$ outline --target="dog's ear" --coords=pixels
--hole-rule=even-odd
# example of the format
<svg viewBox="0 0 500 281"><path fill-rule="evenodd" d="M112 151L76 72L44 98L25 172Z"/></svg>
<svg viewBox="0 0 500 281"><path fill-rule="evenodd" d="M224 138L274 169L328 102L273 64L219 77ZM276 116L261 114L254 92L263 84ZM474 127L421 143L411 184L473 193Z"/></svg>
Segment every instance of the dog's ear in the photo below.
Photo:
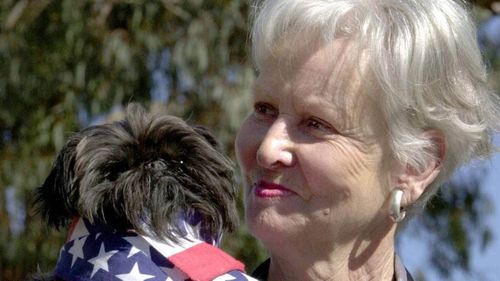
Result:
<svg viewBox="0 0 500 281"><path fill-rule="evenodd" d="M215 210L206 207L206 205L199 205L198 211L207 216L211 222L215 221L217 222L210 225L210 228L215 234L218 228L231 232L235 230L238 223L238 215L235 203L237 195L237 189L234 182L233 169L233 165L229 159L222 154L223 151L220 144L210 130L205 127L198 125L192 126L196 133L200 135L218 152L217 156L213 154L210 162L212 166L213 171L218 171L214 174L210 173L206 174L204 178L204 183L206 187L210 187L218 194L217 198L213 197L211 199L212 206L216 206Z"/></svg>
<svg viewBox="0 0 500 281"><path fill-rule="evenodd" d="M74 168L76 159L76 148L83 136L79 133L71 137L60 151L54 163L50 173L42 185L36 189L34 197L34 203L35 211L41 214L48 224L58 229L67 225L72 218L77 212L75 208L78 197L78 183L75 177L75 172Z"/></svg>
<svg viewBox="0 0 500 281"><path fill-rule="evenodd" d="M221 150L220 144L219 143L209 130L205 127L200 125L194 125L192 126L196 133L197 133L204 137L207 142L214 148L218 151L220 152Z"/></svg>

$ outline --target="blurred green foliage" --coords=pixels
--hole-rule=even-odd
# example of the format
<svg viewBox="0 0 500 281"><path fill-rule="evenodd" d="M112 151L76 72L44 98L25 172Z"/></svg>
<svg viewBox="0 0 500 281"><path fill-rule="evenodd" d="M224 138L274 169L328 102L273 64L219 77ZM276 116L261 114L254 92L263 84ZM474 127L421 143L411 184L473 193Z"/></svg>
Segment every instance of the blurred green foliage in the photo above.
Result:
<svg viewBox="0 0 500 281"><path fill-rule="evenodd" d="M35 271L38 266L44 271L53 267L66 234L47 229L31 209L32 192L46 177L56 153L70 134L93 122L99 122L114 119L117 106L136 101L148 105L151 110L171 113L212 128L223 144L225 150L234 160L233 141L238 127L251 105L250 96L254 73L249 58L248 42L249 2L242 0L154 0L150 1L128 0L2 0L0 4L0 233L0 280L22 280L27 273ZM460 202L470 200L460 211L470 215L479 210L474 208L483 198L479 189L473 189L468 198L440 196L427 216L427 228L438 229L445 224L449 228L444 232L437 232L441 239L452 241L445 250L462 257L468 252L468 242L472 237L462 214L455 214ZM226 236L224 248L245 262L248 269L253 269L266 255L242 224L239 232ZM155 74L166 86L158 89L162 98L152 98L152 90L159 82L154 80ZM465 257L458 267L467 268L468 261ZM470 190L464 187L448 189L453 191ZM479 223L481 230L488 227Z"/></svg>
<svg viewBox="0 0 500 281"><path fill-rule="evenodd" d="M51 1L5 0L0 3L0 136L0 280L21 280L27 272L34 271L38 264L42 270L49 270L53 267L65 234L48 230L30 209L24 221L24 229L14 231L10 226L15 217L7 212L15 201L6 198L7 189L15 190L15 198L20 208L30 208L33 189L42 183L50 168L56 152L70 134L93 122L109 120L113 107L136 100L150 106L151 110L167 112L188 118L192 122L206 125L212 128L222 142L227 153L232 154L233 140L237 128L249 105L250 88L254 75L253 69L247 61L247 18L249 6L247 2L238 0L216 1L191 0L187 1L97 1L65 0ZM245 258L251 268L264 257L243 229L226 242L233 254ZM160 55L165 52L169 54L168 64L158 71L169 81L168 103L151 100L152 75Z"/></svg>

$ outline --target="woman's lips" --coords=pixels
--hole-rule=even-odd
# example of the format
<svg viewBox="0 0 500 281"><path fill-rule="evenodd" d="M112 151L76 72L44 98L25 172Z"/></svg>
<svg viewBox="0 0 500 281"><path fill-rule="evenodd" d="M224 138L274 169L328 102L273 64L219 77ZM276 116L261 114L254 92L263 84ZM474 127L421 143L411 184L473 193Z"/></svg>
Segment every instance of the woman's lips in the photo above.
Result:
<svg viewBox="0 0 500 281"><path fill-rule="evenodd" d="M269 198L286 197L292 195L294 192L281 185L267 182L263 181L258 181L255 186L254 189L254 193L257 197L264 198Z"/></svg>

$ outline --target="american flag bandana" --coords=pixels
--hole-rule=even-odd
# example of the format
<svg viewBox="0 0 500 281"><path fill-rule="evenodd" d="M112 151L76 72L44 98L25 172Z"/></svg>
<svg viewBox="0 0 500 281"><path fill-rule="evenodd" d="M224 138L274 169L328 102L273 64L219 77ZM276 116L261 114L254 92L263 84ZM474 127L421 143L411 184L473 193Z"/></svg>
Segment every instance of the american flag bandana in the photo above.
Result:
<svg viewBox="0 0 500 281"><path fill-rule="evenodd" d="M257 280L245 274L243 264L209 243L216 243L210 239L199 240L204 235L193 235L199 230L187 223L183 223L186 233L177 243L170 241L158 241L150 237L138 234L132 231L118 233L111 231L103 226L92 224L87 220L76 217L70 229L67 242L61 249L55 271L55 275L67 281L96 281L101 280L120 281L161 281L236 281Z"/></svg>

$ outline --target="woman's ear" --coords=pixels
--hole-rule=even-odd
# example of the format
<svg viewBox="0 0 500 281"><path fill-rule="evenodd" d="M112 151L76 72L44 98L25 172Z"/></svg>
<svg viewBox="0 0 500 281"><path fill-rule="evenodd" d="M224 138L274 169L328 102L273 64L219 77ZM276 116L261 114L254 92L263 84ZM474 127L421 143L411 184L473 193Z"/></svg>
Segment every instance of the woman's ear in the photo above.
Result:
<svg viewBox="0 0 500 281"><path fill-rule="evenodd" d="M428 160L424 169L418 169L412 166L407 165L397 179L398 188L402 190L404 193L401 204L404 207L412 204L422 195L425 190L436 178L440 172L442 167L442 164L445 158L447 149L446 140L444 135L440 130L434 129L430 129L423 132L424 136L432 142L433 146L430 150L434 157L432 157Z"/></svg>

